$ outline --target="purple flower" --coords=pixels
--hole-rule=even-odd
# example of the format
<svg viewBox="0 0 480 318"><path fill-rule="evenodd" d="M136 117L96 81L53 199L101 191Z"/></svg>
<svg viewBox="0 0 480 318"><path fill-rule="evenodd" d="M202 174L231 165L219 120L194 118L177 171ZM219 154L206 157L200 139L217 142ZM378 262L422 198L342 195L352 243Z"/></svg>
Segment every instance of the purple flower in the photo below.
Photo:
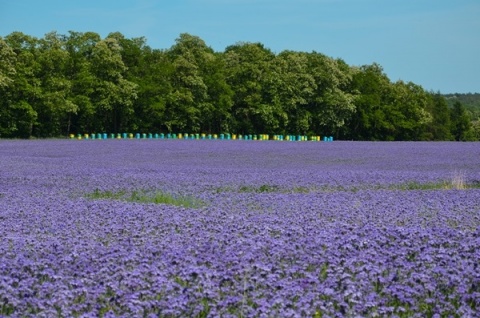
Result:
<svg viewBox="0 0 480 318"><path fill-rule="evenodd" d="M463 171L467 186L480 178L478 167L479 147L473 143L371 143L367 142L299 143L234 141L112 140L92 141L39 140L37 141L1 141L0 202L0 254L0 316L97 316L113 317L144 316L314 316L318 312L325 316L432 316L436 314L474 316L480 307L480 220L478 216L479 188L449 189L453 171ZM194 198L206 203L198 208L127 200L136 192L149 194L166 193L173 197ZM92 193L103 193L104 197L91 198Z"/></svg>

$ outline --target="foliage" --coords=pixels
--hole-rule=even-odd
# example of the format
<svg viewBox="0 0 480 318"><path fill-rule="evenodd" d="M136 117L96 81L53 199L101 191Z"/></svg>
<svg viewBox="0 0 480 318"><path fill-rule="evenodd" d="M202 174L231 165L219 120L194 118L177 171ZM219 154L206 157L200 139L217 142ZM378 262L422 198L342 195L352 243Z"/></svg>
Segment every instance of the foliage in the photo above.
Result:
<svg viewBox="0 0 480 318"><path fill-rule="evenodd" d="M468 115L464 107L461 103L457 101L454 104L452 109L450 109L451 132L455 140L460 141L469 141L474 139L474 134L472 124Z"/></svg>
<svg viewBox="0 0 480 318"><path fill-rule="evenodd" d="M475 113L479 114L480 112L480 93L472 93L462 94L456 93L454 94L445 94L444 96L449 106L449 107L453 107L453 104L458 101L459 102L465 106L465 108Z"/></svg>
<svg viewBox="0 0 480 318"><path fill-rule="evenodd" d="M466 113L471 121L472 126L471 127L472 131L468 132L469 139L480 140L480 93L472 93L462 94L457 93L453 94L448 94L444 95L446 101L450 109L454 109L456 104L459 103L465 108Z"/></svg>
<svg viewBox="0 0 480 318"><path fill-rule="evenodd" d="M122 200L128 202L146 203L163 204L178 206L189 208L198 208L204 205L201 201L191 196L175 195L160 191L134 190L130 191L122 190L118 191L100 190L97 188L91 193L86 194L87 198L96 200L105 199Z"/></svg>
<svg viewBox="0 0 480 318"><path fill-rule="evenodd" d="M198 36L182 33L171 48L165 50L151 49L143 37L129 39L119 32L110 33L104 40L96 32L69 32L68 36L52 32L39 39L19 32L13 32L0 40L0 138L52 137L83 133L160 132L321 135L333 136L337 139L372 140L480 140L480 114L475 96L443 95L426 91L420 86L410 82L391 82L379 64L351 66L341 59L335 59L317 52L296 52L287 50L276 54L262 44L240 42L229 46L222 52L215 52ZM451 101L465 103L465 113Z"/></svg>

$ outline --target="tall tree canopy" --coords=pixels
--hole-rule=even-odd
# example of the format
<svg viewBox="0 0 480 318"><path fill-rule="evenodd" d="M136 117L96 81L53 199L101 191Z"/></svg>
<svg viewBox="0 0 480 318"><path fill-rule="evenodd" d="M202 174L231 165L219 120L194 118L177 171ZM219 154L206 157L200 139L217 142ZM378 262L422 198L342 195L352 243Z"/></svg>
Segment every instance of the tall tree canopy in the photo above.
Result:
<svg viewBox="0 0 480 318"><path fill-rule="evenodd" d="M477 113L466 109L460 102L450 106L440 93L428 92L415 83L399 81L391 82L379 64L351 66L341 59L332 58L317 52L298 52L287 50L276 54L262 44L240 42L229 46L222 52L216 52L197 36L182 32L169 49L161 50L149 48L144 37L129 39L119 32L113 32L103 39L95 32L70 32L65 36L52 31L39 39L16 31L0 39L0 138L53 137L79 133L160 132L270 134L332 135L338 138L362 140L472 140L480 137Z"/></svg>

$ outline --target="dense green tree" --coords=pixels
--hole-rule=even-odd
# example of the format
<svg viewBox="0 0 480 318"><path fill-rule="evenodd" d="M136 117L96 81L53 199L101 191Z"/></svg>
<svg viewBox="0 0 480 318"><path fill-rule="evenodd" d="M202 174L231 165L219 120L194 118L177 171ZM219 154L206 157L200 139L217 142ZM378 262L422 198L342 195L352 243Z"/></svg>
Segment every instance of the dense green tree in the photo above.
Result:
<svg viewBox="0 0 480 318"><path fill-rule="evenodd" d="M350 119L355 112L355 95L352 89L353 70L345 64L344 60L336 59L336 60L319 53L314 52L309 55L309 69L315 81L316 89L314 97L306 108L312 113L311 131L322 135L331 134L336 132L345 125L346 121Z"/></svg>
<svg viewBox="0 0 480 318"><path fill-rule="evenodd" d="M95 46L101 39L97 33L91 32L82 33L70 31L65 43L65 47L70 57L66 71L67 78L71 81L72 87L72 101L78 107L78 111L71 117L71 123L69 132L92 132L96 130L94 118L96 113L96 108L91 98L96 87L96 78L91 71L92 67L91 62L92 53Z"/></svg>
<svg viewBox="0 0 480 318"><path fill-rule="evenodd" d="M276 54L259 43L239 43L227 47L224 52L215 52L198 36L182 33L171 48L164 50L151 49L143 37L129 39L119 32L110 33L104 40L95 32L69 32L68 36L51 32L38 39L16 31L0 39L0 137L39 137L62 136L72 133L119 132L189 132L258 134L263 133L274 134L333 135L337 138L361 140L470 140L480 138L479 112L476 106L476 93L466 96L470 104L468 110L461 104L450 105L458 96L443 96L427 92L420 86L413 83L400 81L392 83L377 63L353 68L340 59L335 59L316 52L311 53L287 51Z"/></svg>
<svg viewBox="0 0 480 318"><path fill-rule="evenodd" d="M37 76L40 82L42 89L40 99L36 105L36 109L38 116L37 123L34 128L34 134L40 136L55 136L66 135L69 133L71 122L71 116L76 114L78 110L78 106L73 102L72 83L68 76L67 70L70 64L70 57L68 52L65 48L66 37L52 32L45 35L45 37L39 40L37 59L40 67Z"/></svg>
<svg viewBox="0 0 480 318"><path fill-rule="evenodd" d="M8 98L10 85L14 83L14 77L16 73L15 67L16 59L16 55L10 46L0 37L0 137L13 135L17 129L16 124L16 118L13 117L12 110L12 105L10 99Z"/></svg>
<svg viewBox="0 0 480 318"><path fill-rule="evenodd" d="M209 49L201 39L187 34L181 34L176 43L168 52L174 70L172 74L171 81L173 84L173 89L167 97L167 110L165 118L165 123L169 131L184 131L189 128L192 132L199 132L201 125L201 111L207 101L207 87L204 81L201 70L200 65L203 59L209 54L213 54L213 50Z"/></svg>
<svg viewBox="0 0 480 318"><path fill-rule="evenodd" d="M157 50L153 50L145 46L142 50L142 60L137 68L137 73L134 78L129 79L138 85L138 97L135 101L134 106L135 118L130 127L134 131L140 130L145 131L168 131L165 121L165 115L168 97L173 89L172 84L170 80L173 75L174 69L165 51Z"/></svg>
<svg viewBox="0 0 480 318"><path fill-rule="evenodd" d="M475 139L476 141L480 140L480 119L479 119L472 121L472 127L473 133L472 131L473 136L472 136L474 141Z"/></svg>
<svg viewBox="0 0 480 318"><path fill-rule="evenodd" d="M6 87L13 83L13 77L16 73L15 68L16 57L14 52L10 46L0 37L0 87Z"/></svg>
<svg viewBox="0 0 480 318"><path fill-rule="evenodd" d="M217 54L198 37L183 32L167 53L170 58L173 68L171 80L173 89L167 97L167 110L165 116L165 121L168 130L183 130L188 128L191 132L229 130L229 124L230 118L229 113L232 103L231 99L232 93L226 81L222 57Z"/></svg>
<svg viewBox="0 0 480 318"><path fill-rule="evenodd" d="M127 70L121 56L121 48L115 38L107 38L96 43L92 51L90 67L91 66L90 72L95 76L95 85L94 90L91 95L92 104L96 106L95 117L91 119L96 123L96 129L100 131L118 132L123 130L125 123L133 113L133 102L137 96L137 85L125 79L124 74Z"/></svg>
<svg viewBox="0 0 480 318"><path fill-rule="evenodd" d="M463 106L469 117L470 117L473 130L474 140L480 140L480 93L462 93L464 94L457 93L454 94L449 94L443 95L446 99L448 106L453 109L456 102L460 102Z"/></svg>
<svg viewBox="0 0 480 318"><path fill-rule="evenodd" d="M42 92L41 82L38 75L40 69L40 65L37 60L38 52L38 39L24 34L20 32L14 32L4 38L6 44L8 45L15 55L15 72L9 74L11 75L8 87L3 91L2 106L3 110L1 115L6 117L0 121L1 126L0 131L4 137L16 137L27 138L32 135L34 125L37 123L37 106L41 102Z"/></svg>
<svg viewBox="0 0 480 318"><path fill-rule="evenodd" d="M352 121L348 124L351 129L351 138L358 140L420 140L434 138L425 132L435 122L432 113L432 100L429 94L421 87L410 82L405 84L402 80L392 84L382 69L377 63L371 65L362 66L354 76L353 85L360 92L356 100L357 111L352 117ZM443 118L437 117L435 123L440 125Z"/></svg>
<svg viewBox="0 0 480 318"><path fill-rule="evenodd" d="M438 141L443 140L451 140L452 136L450 130L450 115L448 105L445 98L439 93L432 94L431 92L427 108L428 111L432 117L432 121L426 128L423 133L423 140L434 140Z"/></svg>
<svg viewBox="0 0 480 318"><path fill-rule="evenodd" d="M230 132L232 128L232 121L231 110L233 103L233 91L227 83L225 61L222 54L216 53L212 56L212 54L201 67L204 82L207 87L207 98L206 102L202 104L201 111L201 124L200 131L211 133L216 132Z"/></svg>
<svg viewBox="0 0 480 318"><path fill-rule="evenodd" d="M458 101L454 103L453 107L450 111L451 131L453 136L456 141L469 141L474 139L474 133L472 125L469 117L464 106Z"/></svg>
<svg viewBox="0 0 480 318"><path fill-rule="evenodd" d="M271 89L275 74L272 66L275 56L272 51L266 48L261 43L237 43L237 44L227 47L225 51L225 56L227 71L227 82L235 93L233 99L232 114L235 120L234 129L242 134L265 133L271 133L279 128L281 121L278 116L283 117L278 108L278 103L272 103Z"/></svg>
<svg viewBox="0 0 480 318"><path fill-rule="evenodd" d="M279 133L307 134L310 130L311 120L311 114L306 108L310 101L313 100L315 92L317 88L314 77L309 73L308 64L308 54L300 52L284 51L275 57L275 73L273 78L275 85L274 96L270 98L278 105L278 107L282 125Z"/></svg>
<svg viewBox="0 0 480 318"><path fill-rule="evenodd" d="M168 83L169 72L165 65L170 64L166 59L162 51L153 51L147 44L146 38L142 37L128 39L118 32L110 33L107 38L115 39L120 47L120 51L121 57L126 69L123 75L125 79L137 85L137 97L133 102L132 108L133 112L122 122L123 130L130 130L135 131L140 130L144 131L159 130L163 121L163 117L165 108L165 97L169 92L171 87Z"/></svg>
<svg viewBox="0 0 480 318"><path fill-rule="evenodd" d="M432 116L426 110L428 97L426 92L419 86L411 82L405 83L402 81L398 81L393 86L393 93L389 111L387 115L388 120L395 126L394 140L420 140L424 128L432 122Z"/></svg>
<svg viewBox="0 0 480 318"><path fill-rule="evenodd" d="M361 66L353 75L352 83L353 87L359 94L355 101L356 111L352 116L349 122L350 134L347 138L357 140L380 140L384 139L386 134L390 136L389 139L394 139L390 132L394 126L386 121L385 111L390 99L392 89L392 85L390 81L383 71L382 67L374 62L374 64Z"/></svg>

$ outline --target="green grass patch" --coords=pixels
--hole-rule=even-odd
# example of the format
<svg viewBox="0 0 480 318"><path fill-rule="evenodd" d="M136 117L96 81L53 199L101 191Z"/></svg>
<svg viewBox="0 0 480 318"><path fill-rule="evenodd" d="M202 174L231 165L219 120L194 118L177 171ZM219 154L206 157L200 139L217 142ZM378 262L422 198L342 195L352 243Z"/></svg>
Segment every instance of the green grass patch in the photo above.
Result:
<svg viewBox="0 0 480 318"><path fill-rule="evenodd" d="M463 181L455 180L448 181L443 181L426 183L410 182L398 185L394 185L388 188L390 189L401 190L450 190L454 189L459 190L476 189L480 189L480 182L475 182L467 183Z"/></svg>
<svg viewBox="0 0 480 318"><path fill-rule="evenodd" d="M281 192L281 188L279 186L273 185L264 184L258 187L252 186L242 186L239 188L239 192L244 192L251 193L249 192L258 193L266 193L277 192Z"/></svg>
<svg viewBox="0 0 480 318"><path fill-rule="evenodd" d="M242 193L309 193L316 190L314 190L304 186L299 186L291 188L286 188L275 185L264 184L259 186L249 185L244 185L239 187L227 186L217 187L212 190L216 193L235 192Z"/></svg>
<svg viewBox="0 0 480 318"><path fill-rule="evenodd" d="M404 191L413 190L432 190L447 189L447 183L445 182L436 182L424 183L420 183L413 181L412 182L408 182L403 184L390 186L392 187L389 188L396 190L406 190Z"/></svg>
<svg viewBox="0 0 480 318"><path fill-rule="evenodd" d="M293 193L300 193L304 194L313 193L351 192L356 192L364 190L392 191L394 190L407 191L422 190L420 191L437 190L450 190L454 189L459 190L480 189L480 181L467 183L462 179L453 178L452 180L442 180L434 182L423 183L414 181L399 184L385 185L354 185L350 186L334 185L308 186L283 187L276 185L263 184L258 186L254 185L244 185L239 187L231 186L226 186L216 187L212 190L216 193L226 193L230 192L243 193L280 193L284 194Z"/></svg>
<svg viewBox="0 0 480 318"><path fill-rule="evenodd" d="M467 182L466 172L462 171L454 171L449 178L432 182L423 183L416 181L412 181L398 184L386 185L371 185L365 184L346 186L340 184L334 185L323 185L307 187L305 186L283 187L276 185L267 184L255 185L243 185L239 187L232 186L220 187L215 188L216 193L228 192L249 193L311 193L334 192L357 192L363 190L392 190L409 191L420 190L424 191L429 190L457 190L480 189L480 180L471 180Z"/></svg>
<svg viewBox="0 0 480 318"><path fill-rule="evenodd" d="M204 202L196 198L191 196L175 195L158 190L154 191L138 190L128 191L124 190L114 191L96 189L91 193L87 194L85 197L95 200L101 199L120 200L130 202L142 203L165 204L190 208L199 208L205 206Z"/></svg>

